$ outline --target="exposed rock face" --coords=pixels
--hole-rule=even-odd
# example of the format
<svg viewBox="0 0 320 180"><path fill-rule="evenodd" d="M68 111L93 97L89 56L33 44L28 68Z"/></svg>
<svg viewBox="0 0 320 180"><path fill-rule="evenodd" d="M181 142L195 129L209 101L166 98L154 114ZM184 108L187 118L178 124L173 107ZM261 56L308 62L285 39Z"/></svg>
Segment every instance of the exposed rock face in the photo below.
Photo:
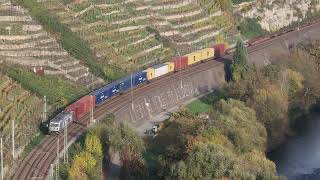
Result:
<svg viewBox="0 0 320 180"><path fill-rule="evenodd" d="M289 25L293 22L300 21L305 18L308 13L313 13L320 10L320 4L319 0L281 0L283 1L275 0L267 0L263 3L258 2L252 3L247 3L240 5L241 16L251 18L255 18L259 19L260 25L261 23L262 28L268 31L274 31Z"/></svg>

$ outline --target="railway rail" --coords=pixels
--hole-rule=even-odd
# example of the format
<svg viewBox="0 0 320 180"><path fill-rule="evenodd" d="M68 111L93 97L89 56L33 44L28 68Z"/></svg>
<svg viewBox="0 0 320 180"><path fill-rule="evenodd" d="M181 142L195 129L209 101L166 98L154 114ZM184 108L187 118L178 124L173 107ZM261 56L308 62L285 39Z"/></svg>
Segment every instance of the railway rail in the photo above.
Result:
<svg viewBox="0 0 320 180"><path fill-rule="evenodd" d="M20 162L18 167L13 170L10 179L17 180L40 179L45 179L48 175L51 165L57 157L57 142L59 138L59 153L63 152L64 146L63 140L64 136L62 132L61 134L48 136L35 148ZM100 119L108 113L112 113L126 104L131 102L131 95L139 95L155 87L167 85L170 82L179 81L185 77L217 66L223 66L225 63L214 60L209 60L178 72L162 77L142 86L140 86L122 95L114 97L94 110L94 119ZM249 46L249 53L262 49L277 41L294 36L297 31L302 32L307 31L320 25L319 21L315 22L315 23L297 30L288 32L259 43ZM68 127L68 138L69 142L76 138L88 129L88 125L90 121L90 116L86 115ZM231 57L231 54L227 54L226 57Z"/></svg>

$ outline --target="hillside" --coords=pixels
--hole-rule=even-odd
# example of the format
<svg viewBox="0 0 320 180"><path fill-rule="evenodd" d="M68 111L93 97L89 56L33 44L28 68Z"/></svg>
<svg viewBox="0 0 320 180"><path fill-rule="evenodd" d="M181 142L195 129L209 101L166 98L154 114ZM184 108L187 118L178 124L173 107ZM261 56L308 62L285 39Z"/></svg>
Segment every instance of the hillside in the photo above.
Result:
<svg viewBox="0 0 320 180"><path fill-rule="evenodd" d="M236 12L239 13L242 18L253 18L257 19L262 28L268 31L275 31L287 26L293 23L298 23L302 21L312 17L312 16L319 15L320 6L320 2L316 0L285 0L281 1L275 0L267 0L263 1L252 1L248 3L243 3L237 7Z"/></svg>
<svg viewBox="0 0 320 180"><path fill-rule="evenodd" d="M176 0L155 0L151 1L123 0L116 1L112 0L82 1L41 0L43 7L47 7L50 13L54 15L80 37L90 44L92 50L95 52L98 63L102 65L113 64L125 70L131 70L168 60L174 56L202 48L223 40L225 36L232 37L237 34L233 26L232 18L225 15L218 6L213 6L209 12L201 7L196 1ZM107 76L109 71L106 67L104 71Z"/></svg>
<svg viewBox="0 0 320 180"><path fill-rule="evenodd" d="M70 56L58 43L54 36L48 34L39 23L33 20L28 11L20 6L13 5L9 2L2 2L0 5L0 62L12 64L19 64L32 69L32 67L43 67L45 70L45 74L47 74L64 77L65 79L82 85L88 88L91 87L95 87L101 84L102 80L91 75L87 66L82 65L80 61Z"/></svg>
<svg viewBox="0 0 320 180"><path fill-rule="evenodd" d="M42 100L30 92L22 88L18 83L7 76L0 73L0 129L1 135L4 140L4 144L5 164L9 164L12 161L11 150L12 137L11 139L12 122L14 119L15 123L15 143L17 152L19 153L23 150L24 146L28 144L34 135L39 130L34 127L38 127L41 121L43 109L41 108L43 103Z"/></svg>

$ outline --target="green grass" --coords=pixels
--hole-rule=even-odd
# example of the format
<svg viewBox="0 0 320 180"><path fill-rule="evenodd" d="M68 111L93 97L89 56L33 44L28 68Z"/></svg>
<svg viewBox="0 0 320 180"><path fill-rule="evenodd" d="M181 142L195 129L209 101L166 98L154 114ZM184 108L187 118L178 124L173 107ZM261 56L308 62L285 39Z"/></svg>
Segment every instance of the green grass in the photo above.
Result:
<svg viewBox="0 0 320 180"><path fill-rule="evenodd" d="M49 104L58 110L58 109L62 108L82 96L88 92L83 88L75 84L54 76L40 76L36 75L30 71L21 67L17 66L15 67L7 67L6 70L9 76L13 79L17 81L26 89L36 94L41 97L46 96Z"/></svg>
<svg viewBox="0 0 320 180"><path fill-rule="evenodd" d="M187 108L192 114L197 115L201 113L204 113L209 111L213 104L223 98L224 98L224 94L223 93L219 91L215 91L215 92L209 94L202 97L201 98L194 101L190 103L186 106Z"/></svg>
<svg viewBox="0 0 320 180"><path fill-rule="evenodd" d="M35 147L44 139L45 136L46 135L41 132L40 132L33 138L32 138L30 142L25 146L24 150L21 155L21 159L22 159L28 155L32 150Z"/></svg>
<svg viewBox="0 0 320 180"><path fill-rule="evenodd" d="M191 112L191 113L195 115L206 112L210 109L211 106L205 103L200 100L196 100L191 103L187 105L187 110L188 108Z"/></svg>

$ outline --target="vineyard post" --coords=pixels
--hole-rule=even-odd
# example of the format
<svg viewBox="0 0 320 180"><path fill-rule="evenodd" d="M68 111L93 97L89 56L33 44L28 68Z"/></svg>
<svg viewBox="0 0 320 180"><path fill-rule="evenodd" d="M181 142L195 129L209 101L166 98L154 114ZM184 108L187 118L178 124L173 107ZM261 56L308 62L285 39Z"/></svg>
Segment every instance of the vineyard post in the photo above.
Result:
<svg viewBox="0 0 320 180"><path fill-rule="evenodd" d="M43 117L42 122L45 122L47 119L47 99L45 95L44 98L44 102L43 113Z"/></svg>
<svg viewBox="0 0 320 180"><path fill-rule="evenodd" d="M12 121L12 156L14 160L15 158L15 129L14 118Z"/></svg>

